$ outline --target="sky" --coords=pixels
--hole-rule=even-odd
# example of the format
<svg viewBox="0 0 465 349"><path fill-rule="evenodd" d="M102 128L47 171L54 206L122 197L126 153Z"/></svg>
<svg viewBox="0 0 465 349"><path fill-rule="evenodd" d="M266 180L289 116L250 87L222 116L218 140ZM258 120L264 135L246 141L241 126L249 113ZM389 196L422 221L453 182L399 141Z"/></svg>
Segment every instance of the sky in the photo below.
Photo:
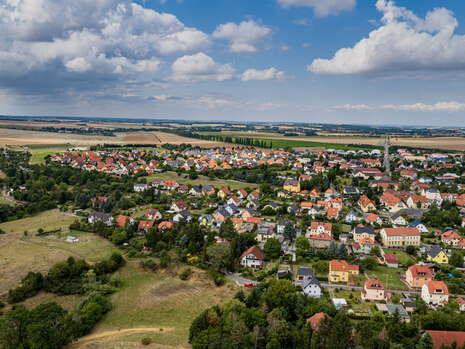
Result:
<svg viewBox="0 0 465 349"><path fill-rule="evenodd" d="M119 117L227 121L319 122L354 124L465 126L465 2L456 0L139 0L0 0L0 115Z"/></svg>

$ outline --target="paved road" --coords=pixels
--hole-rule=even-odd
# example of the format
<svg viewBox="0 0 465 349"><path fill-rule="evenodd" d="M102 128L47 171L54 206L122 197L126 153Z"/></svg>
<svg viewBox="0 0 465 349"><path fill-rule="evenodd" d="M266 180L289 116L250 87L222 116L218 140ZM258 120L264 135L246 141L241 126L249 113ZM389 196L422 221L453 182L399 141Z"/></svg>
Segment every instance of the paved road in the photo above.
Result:
<svg viewBox="0 0 465 349"><path fill-rule="evenodd" d="M253 285L257 285L259 282L245 278L241 277L240 275L236 273L232 274L230 273L228 273L224 276L234 281L240 286L244 286L244 283L249 282L253 284Z"/></svg>

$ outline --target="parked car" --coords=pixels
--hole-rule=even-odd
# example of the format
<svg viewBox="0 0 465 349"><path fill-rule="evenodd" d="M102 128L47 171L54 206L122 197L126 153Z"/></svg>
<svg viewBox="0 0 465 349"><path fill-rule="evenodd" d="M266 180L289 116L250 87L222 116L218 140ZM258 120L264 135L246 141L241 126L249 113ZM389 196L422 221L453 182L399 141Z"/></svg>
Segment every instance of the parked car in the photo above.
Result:
<svg viewBox="0 0 465 349"><path fill-rule="evenodd" d="M245 282L244 285L244 287L253 287L254 286L252 282Z"/></svg>

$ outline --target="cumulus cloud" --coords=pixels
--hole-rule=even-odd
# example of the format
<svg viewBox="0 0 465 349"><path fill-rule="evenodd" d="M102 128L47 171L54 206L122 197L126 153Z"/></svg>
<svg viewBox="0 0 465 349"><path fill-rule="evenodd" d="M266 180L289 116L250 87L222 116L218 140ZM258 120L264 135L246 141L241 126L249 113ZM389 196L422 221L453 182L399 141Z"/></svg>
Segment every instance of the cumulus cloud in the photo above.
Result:
<svg viewBox="0 0 465 349"><path fill-rule="evenodd" d="M211 44L210 36L194 28L187 27L171 14L157 12L127 0L6 0L0 6L0 78L0 82L10 81L37 76L37 80L45 82L56 79L76 81L76 75L80 76L83 82L87 78L104 82L109 80L124 79L136 74L153 74L159 70L165 56L184 54L206 48Z"/></svg>
<svg viewBox="0 0 465 349"><path fill-rule="evenodd" d="M249 52L256 52L257 50L256 44L271 33L271 29L252 20L248 21L244 21L239 24L233 23L232 22L219 25L213 33L211 37L218 39L223 39L229 41L229 51L234 53Z"/></svg>
<svg viewBox="0 0 465 349"><path fill-rule="evenodd" d="M330 15L336 15L343 11L349 11L356 7L356 0L278 0L279 4L285 7L289 7L293 6L300 7L306 7L313 8L316 16L324 17Z"/></svg>
<svg viewBox="0 0 465 349"><path fill-rule="evenodd" d="M343 48L337 51L332 59L315 59L306 69L318 74L354 74L369 75L407 72L412 73L453 70L465 70L465 36L454 34L458 24L451 11L444 8L437 8L427 13L425 18L419 18L412 12L403 7L396 6L394 1L378 0L376 4L377 10L383 14L380 27L370 33L368 37L361 40L352 48Z"/></svg>
<svg viewBox="0 0 465 349"><path fill-rule="evenodd" d="M211 57L201 52L193 55L185 55L177 59L172 65L172 72L173 70L172 80L183 82L193 82L209 80L223 81L231 79L234 77L235 69L229 64L221 64L214 61L212 57Z"/></svg>
<svg viewBox="0 0 465 349"><path fill-rule="evenodd" d="M261 81L276 80L281 80L285 79L286 75L283 71L279 71L275 68L268 68L270 69L263 70L249 69L243 72L240 77L242 81L248 81L257 80Z"/></svg>

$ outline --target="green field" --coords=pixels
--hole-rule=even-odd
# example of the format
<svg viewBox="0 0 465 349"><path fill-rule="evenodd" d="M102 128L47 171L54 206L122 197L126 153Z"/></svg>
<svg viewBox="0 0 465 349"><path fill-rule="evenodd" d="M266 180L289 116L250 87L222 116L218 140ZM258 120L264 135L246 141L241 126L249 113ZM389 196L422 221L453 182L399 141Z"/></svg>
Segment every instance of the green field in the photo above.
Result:
<svg viewBox="0 0 465 349"><path fill-rule="evenodd" d="M404 273L403 269L397 268L393 268L382 266L377 266L375 270L367 270L366 272L370 278L373 277L378 277L387 289L391 289L392 288L402 290L408 290L408 287L401 281L397 275L397 272Z"/></svg>
<svg viewBox="0 0 465 349"><path fill-rule="evenodd" d="M164 347L189 347L188 341L188 330L193 319L205 309L222 302L231 297L237 292L238 288L235 284L229 283L221 287L216 287L207 277L204 272L191 267L194 273L187 281L181 281L177 275L182 268L175 268L154 273L142 271L138 266L137 259L129 262L117 274L123 283L121 289L112 296L113 309L104 318L89 335L84 337L69 347L74 348L81 347L86 344L96 348L105 348L114 347L123 348L137 346L143 336L150 336L157 348Z"/></svg>
<svg viewBox="0 0 465 349"><path fill-rule="evenodd" d="M179 176L174 172L168 171L170 172L165 172L152 174L146 177L147 182L149 183L155 179L167 180L171 179L175 180L180 184L190 185L194 186L211 185L218 189L228 187L232 190L237 190L245 188L255 189L259 186L253 183L239 182L231 180L213 179L204 176L200 176L194 180L190 180L187 174L183 174Z"/></svg>
<svg viewBox="0 0 465 349"><path fill-rule="evenodd" d="M409 261L416 262L416 260L408 254L406 252L402 251L385 250L385 253L388 253L396 255L399 261L399 262L402 266L406 266Z"/></svg>
<svg viewBox="0 0 465 349"><path fill-rule="evenodd" d="M361 300L361 291L340 290L336 291L331 289L330 293L332 297L337 298L344 298L347 302L350 309L357 313L368 313L372 311L371 306L373 303ZM352 299L351 297L352 294Z"/></svg>
<svg viewBox="0 0 465 349"><path fill-rule="evenodd" d="M32 154L32 156L29 162L31 164L36 164L43 163L46 156L55 154L56 152L61 153L65 151L66 150L66 146L61 146L63 147L28 147L30 148L26 150Z"/></svg>

